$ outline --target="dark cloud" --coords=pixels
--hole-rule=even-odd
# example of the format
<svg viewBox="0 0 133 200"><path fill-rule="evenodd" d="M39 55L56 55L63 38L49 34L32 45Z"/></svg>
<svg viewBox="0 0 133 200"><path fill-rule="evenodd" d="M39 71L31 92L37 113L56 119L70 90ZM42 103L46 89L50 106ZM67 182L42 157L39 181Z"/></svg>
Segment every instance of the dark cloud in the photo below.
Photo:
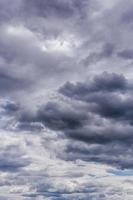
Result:
<svg viewBox="0 0 133 200"><path fill-rule="evenodd" d="M2 110L2 114L9 114L7 115L13 114L19 110L19 105L12 101L3 99L3 101L2 99L0 103L0 107Z"/></svg>
<svg viewBox="0 0 133 200"><path fill-rule="evenodd" d="M124 100L119 97L112 95L107 95L103 96L100 96L102 97L96 96L97 100L95 101L97 105L92 108L93 111L100 114L101 115L105 117L119 120L124 120L132 124L132 112L133 106L131 98L126 98L128 99Z"/></svg>
<svg viewBox="0 0 133 200"><path fill-rule="evenodd" d="M127 50L129 49L125 50L124 50L118 53L118 56L124 59L133 59L133 50L131 49Z"/></svg>
<svg viewBox="0 0 133 200"><path fill-rule="evenodd" d="M67 135L72 138L77 140L86 142L91 144L91 143L93 144L98 143L96 144L101 144L116 143L122 143L123 146L125 144L131 146L132 142L132 135L133 129L131 128L126 128L124 129L123 127L118 129L117 127L113 128L114 127L101 128L103 127L93 127L89 126L85 129L78 129L73 131L73 130L66 132Z"/></svg>
<svg viewBox="0 0 133 200"><path fill-rule="evenodd" d="M30 164L30 160L27 158L25 158L25 155L18 146L8 145L10 146L8 146L3 149L1 147L0 158L0 171L15 172L16 172L25 167L29 165Z"/></svg>
<svg viewBox="0 0 133 200"><path fill-rule="evenodd" d="M64 86L59 89L59 92L68 97L77 99L87 101L91 95L96 93L103 92L110 92L121 91L125 92L128 87L128 84L124 76L114 73L109 73L105 72L100 75L95 76L94 79L88 82L82 83L79 82L75 85L71 83L67 82Z"/></svg>
<svg viewBox="0 0 133 200"><path fill-rule="evenodd" d="M86 102L90 105L91 103L90 110L90 111L94 111L92 112L97 113L105 117L114 118L119 118L127 120L132 121L132 110L133 106L132 101L130 95L132 95L132 83L128 82L124 77L124 76L116 74L110 74L105 72L99 76L95 76L93 80L89 82L82 83L78 83L75 85L68 82L64 86L60 88L59 92L66 96L70 97L70 98Z"/></svg>
<svg viewBox="0 0 133 200"><path fill-rule="evenodd" d="M42 106L39 110L37 116L38 114L38 118L37 119L42 122L47 126L52 128L56 130L64 130L70 128L70 129L74 129L82 126L87 120L87 115L78 111L72 109L60 107L60 105L52 103L48 103L44 108Z"/></svg>
<svg viewBox="0 0 133 200"><path fill-rule="evenodd" d="M126 24L127 24L131 23L132 25L133 17L133 7L131 4L131 8L127 9L122 15L121 17L121 21Z"/></svg>
<svg viewBox="0 0 133 200"><path fill-rule="evenodd" d="M0 88L1 94L6 94L10 92L11 91L16 91L24 88L28 85L29 85L27 81L16 78L18 77L13 77L9 75L2 73L0 73Z"/></svg>
<svg viewBox="0 0 133 200"><path fill-rule="evenodd" d="M110 74L105 71L103 74L95 76L91 81L77 84L67 83L62 87L59 90L60 93L74 101L74 104L69 103L65 104L62 102L59 103L49 102L45 105L41 106L38 110L34 115L28 115L25 113L20 116L20 123L33 123L39 122L43 124L50 129L64 132L65 136L75 141L81 141L89 145L94 144L103 145L103 152L100 151L101 147L100 146L97 152L97 156L95 156L95 151L88 157L88 161L92 161L110 164L115 165L119 167L126 168L132 168L133 166L132 159L128 160L124 160L120 158L117 160L118 155L123 155L126 147L126 154L128 151L131 158L132 140L132 135L133 131L132 122L133 115L132 114L133 107L132 100L132 82L127 80L124 76L114 73ZM120 153L114 156L114 151L111 147L117 145L120 147L116 150ZM79 158L87 160L85 151L83 158L79 153ZM79 101L84 103L84 105L78 107L78 103ZM106 151L108 145L109 149ZM110 159L107 157L110 155Z"/></svg>
<svg viewBox="0 0 133 200"><path fill-rule="evenodd" d="M0 3L0 11L1 9L0 16L0 23L2 23L6 21L10 21L11 19L12 18L17 17L19 14L21 2L21 0L15 1L17 0L10 1L12 0L1 0Z"/></svg>
<svg viewBox="0 0 133 200"><path fill-rule="evenodd" d="M47 1L49 0L44 1L38 0L40 1L34 1L36 0L31 1L31 0L29 1L24 1L24 6L25 4L24 11L26 8L28 14L28 10L27 9L30 9L30 12L34 15L36 15L46 17L50 15L58 15L58 16L66 18L66 17L70 17L73 13L73 8L71 6L71 0L70 2L57 0L58 1L52 0L54 1Z"/></svg>
<svg viewBox="0 0 133 200"><path fill-rule="evenodd" d="M88 65L95 64L98 62L104 60L102 59L107 59L111 57L113 55L115 48L113 44L109 43L105 44L102 48L100 52L91 52L86 58L82 60L82 63L87 67Z"/></svg>
<svg viewBox="0 0 133 200"><path fill-rule="evenodd" d="M67 108L64 106L56 103L50 102L49 102L45 105L40 107L35 116L29 115L28 115L25 113L20 116L20 122L40 122L46 126L47 127L49 127L54 130L63 130L79 128L81 127L87 122L88 118L87 114L83 112L77 111L70 107L71 108Z"/></svg>
<svg viewBox="0 0 133 200"><path fill-rule="evenodd" d="M42 0L37 1L33 0L34 1L29 0L28 2L24 0L23 4L23 8L24 12L29 15L29 13L32 15L36 16L40 16L46 18L50 16L51 17L61 17L66 20L66 19L74 16L75 18L74 14L78 14L82 16L85 15L85 11L86 7L89 3L89 1L83 0L84 1L78 0L79 1L72 0L68 2L69 1L63 0L64 1L59 0L47 1L49 0L41 1ZM29 8L30 10L30 11L28 10Z"/></svg>
<svg viewBox="0 0 133 200"><path fill-rule="evenodd" d="M38 123L30 122L32 123L26 122L18 122L15 127L15 130L18 131L30 131L28 132L34 134L32 133L36 132L34 133L39 132L39 133L44 130L44 127L42 123Z"/></svg>
<svg viewBox="0 0 133 200"><path fill-rule="evenodd" d="M131 146L126 145L125 146L123 141L122 144L121 144L116 141L113 141L113 142L109 144L94 144L96 145L89 144L88 146L84 146L80 141L78 144L74 145L69 144L66 150L66 154L64 154L63 159L70 160L82 159L83 160L87 162L93 162L104 163L115 166L116 167L122 169L132 169L133 167L132 150L133 150Z"/></svg>
<svg viewBox="0 0 133 200"><path fill-rule="evenodd" d="M0 151L0 178L1 194L0 199L51 199L92 200L97 199L101 200L110 199L132 199L133 194L132 191L131 182L126 185L124 181L123 177L118 178L123 169L133 169L133 160L132 156L133 150L133 105L132 101L133 97L133 90L132 73L131 65L133 57L132 43L133 44L132 30L133 12L132 14L133 3L129 0L125 1L113 0L111 1L89 0L0 0L0 97L0 138L1 142ZM112 176L108 170L110 168L119 168L120 173ZM6 190L8 191L4 198L2 195ZM2 99L6 96L8 100ZM126 179L131 180L127 176Z"/></svg>

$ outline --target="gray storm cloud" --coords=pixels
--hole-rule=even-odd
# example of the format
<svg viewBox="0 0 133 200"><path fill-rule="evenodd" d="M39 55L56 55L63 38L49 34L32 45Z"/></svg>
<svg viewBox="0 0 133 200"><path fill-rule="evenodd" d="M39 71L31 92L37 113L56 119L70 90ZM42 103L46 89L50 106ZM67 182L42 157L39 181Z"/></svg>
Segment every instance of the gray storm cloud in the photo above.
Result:
<svg viewBox="0 0 133 200"><path fill-rule="evenodd" d="M133 1L115 0L109 1L101 0L9 0L0 0L0 114L0 199L41 200L39 199L58 200L66 200L70 199L75 200L87 199L111 200L118 199L133 200L132 178L133 171L133 160L132 156L133 150L133 105L132 101L133 95L133 80L132 76L133 50L132 46L133 42L132 32L133 26Z"/></svg>

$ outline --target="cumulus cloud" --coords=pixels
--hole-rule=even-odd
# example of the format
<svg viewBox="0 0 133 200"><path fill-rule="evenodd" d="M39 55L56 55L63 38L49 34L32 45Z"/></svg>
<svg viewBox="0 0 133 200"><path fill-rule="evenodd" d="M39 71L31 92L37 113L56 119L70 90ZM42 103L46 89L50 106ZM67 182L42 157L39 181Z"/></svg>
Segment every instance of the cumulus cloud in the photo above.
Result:
<svg viewBox="0 0 133 200"><path fill-rule="evenodd" d="M72 141L81 141L87 143L87 149L81 146L75 148L70 145L69 144L66 151L66 155L59 155L66 159L81 159L91 161L99 162L109 164L119 167L124 168L132 168L132 134L133 130L132 125L132 81L127 80L124 76L114 73L110 74L105 71L103 74L95 76L93 79L88 82L74 84L72 83L67 83L59 89L59 92L71 100L66 103L62 101L59 103L49 102L45 104L47 105L40 106L34 115L30 115L23 113L20 117L20 124L29 123L29 124L42 123L46 127L55 131L62 132L62 137L66 136L68 138L72 139ZM124 155L128 152L128 156L126 159ZM81 105L78 103L80 102L84 103ZM71 102L73 99L74 103Z"/></svg>
<svg viewBox="0 0 133 200"><path fill-rule="evenodd" d="M88 199L92 200L96 199L103 200L123 199L130 200L133 196L132 184L133 164L132 153L133 113L132 93L133 87L132 73L133 52L132 47L133 39L132 35L133 3L129 0L111 0L113 1L99 0L44 0L0 0L0 93L0 139L1 143L0 150L0 199L14 199L27 200L32 199L36 200L45 199L51 200L66 199Z"/></svg>

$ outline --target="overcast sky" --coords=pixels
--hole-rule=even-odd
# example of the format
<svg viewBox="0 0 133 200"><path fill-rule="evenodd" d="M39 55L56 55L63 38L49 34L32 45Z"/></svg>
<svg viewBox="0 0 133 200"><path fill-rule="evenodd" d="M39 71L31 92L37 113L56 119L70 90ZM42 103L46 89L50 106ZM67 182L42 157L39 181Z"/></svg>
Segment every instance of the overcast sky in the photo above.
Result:
<svg viewBox="0 0 133 200"><path fill-rule="evenodd" d="M98 0L0 0L0 200L122 200L133 200L133 67L133 0Z"/></svg>

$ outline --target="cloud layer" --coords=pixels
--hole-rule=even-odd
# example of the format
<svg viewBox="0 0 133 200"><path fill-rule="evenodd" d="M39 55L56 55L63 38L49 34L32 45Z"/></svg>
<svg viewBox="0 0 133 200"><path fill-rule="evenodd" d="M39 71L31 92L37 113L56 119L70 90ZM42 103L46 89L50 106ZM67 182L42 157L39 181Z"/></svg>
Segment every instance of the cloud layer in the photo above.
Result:
<svg viewBox="0 0 133 200"><path fill-rule="evenodd" d="M93 200L97 199L102 200L124 200L133 200L133 160L132 156L133 150L133 105L132 101L133 97L133 82L132 73L133 54L132 39L133 3L129 0L114 0L110 1L102 0L44 0L0 0L0 93L0 199L5 200L13 199L28 200L66 200L70 199L75 200Z"/></svg>

